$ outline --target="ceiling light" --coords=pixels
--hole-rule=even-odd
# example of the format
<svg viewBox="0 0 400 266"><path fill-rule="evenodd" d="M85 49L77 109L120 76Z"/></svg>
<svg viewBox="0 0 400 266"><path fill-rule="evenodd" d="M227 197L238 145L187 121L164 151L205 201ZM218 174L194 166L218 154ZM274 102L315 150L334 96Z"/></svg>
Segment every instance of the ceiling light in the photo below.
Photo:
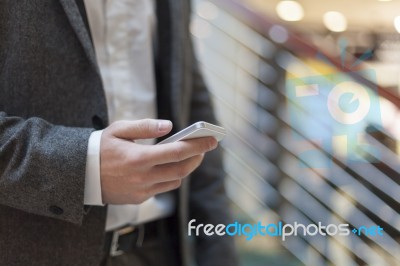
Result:
<svg viewBox="0 0 400 266"><path fill-rule="evenodd" d="M394 18L394 24L396 31L400 33L400 16L398 16Z"/></svg>
<svg viewBox="0 0 400 266"><path fill-rule="evenodd" d="M330 11L326 13L325 13L323 17L323 21L325 26L331 31L336 32L342 32L346 30L347 28L347 20L343 14L339 12L334 11Z"/></svg>
<svg viewBox="0 0 400 266"><path fill-rule="evenodd" d="M291 0L282 0L284 1L280 1L276 7L276 11L279 17L284 20L289 21L297 21L301 20L304 16L304 12L302 7L298 2Z"/></svg>

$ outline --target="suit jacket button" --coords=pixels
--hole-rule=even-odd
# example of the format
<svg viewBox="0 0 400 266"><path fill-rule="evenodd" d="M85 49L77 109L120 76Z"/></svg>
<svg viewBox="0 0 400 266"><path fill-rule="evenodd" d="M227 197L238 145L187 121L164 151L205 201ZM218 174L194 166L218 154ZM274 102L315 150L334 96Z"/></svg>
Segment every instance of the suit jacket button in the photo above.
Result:
<svg viewBox="0 0 400 266"><path fill-rule="evenodd" d="M101 119L98 115L94 115L92 118L92 123L93 127L97 130L100 130L105 128L103 119Z"/></svg>
<svg viewBox="0 0 400 266"><path fill-rule="evenodd" d="M64 210L61 208L57 206L53 205L49 207L50 212L56 215L60 215L63 214Z"/></svg>

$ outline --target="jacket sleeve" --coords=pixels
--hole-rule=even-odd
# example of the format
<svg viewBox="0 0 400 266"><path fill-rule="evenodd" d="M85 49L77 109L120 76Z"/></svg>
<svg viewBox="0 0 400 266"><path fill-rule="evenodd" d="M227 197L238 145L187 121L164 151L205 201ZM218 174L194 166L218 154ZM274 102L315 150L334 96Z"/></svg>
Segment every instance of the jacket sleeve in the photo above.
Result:
<svg viewBox="0 0 400 266"><path fill-rule="evenodd" d="M196 219L196 224L205 224L209 223L214 225L221 224L228 224L232 222L230 215L230 208L224 185L224 173L222 163L222 150L219 148L206 154L203 163L192 175L190 179L189 208L190 215L189 220ZM238 265L237 257L233 237L227 236L211 236L201 235L196 238L195 248L196 260L199 266L214 265L228 265L233 266ZM192 110L190 119L192 123L203 120L212 123L216 122L209 93L193 55L193 81Z"/></svg>
<svg viewBox="0 0 400 266"><path fill-rule="evenodd" d="M0 112L0 204L38 215L56 218L78 224L82 222L84 211L83 199L84 193L85 168L88 140L93 129L67 127L53 125L39 118L30 118L25 120L21 118L7 116L4 112Z"/></svg>

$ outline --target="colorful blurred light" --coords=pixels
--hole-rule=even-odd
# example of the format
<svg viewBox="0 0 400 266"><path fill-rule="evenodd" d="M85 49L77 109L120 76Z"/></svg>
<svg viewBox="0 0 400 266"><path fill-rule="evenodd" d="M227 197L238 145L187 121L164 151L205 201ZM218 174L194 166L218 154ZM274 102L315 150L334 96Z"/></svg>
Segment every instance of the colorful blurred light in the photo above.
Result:
<svg viewBox="0 0 400 266"><path fill-rule="evenodd" d="M297 21L301 20L304 16L304 12L302 7L298 2L291 0L283 0L278 3L276 7L276 11L279 17L284 20L287 21Z"/></svg>
<svg viewBox="0 0 400 266"><path fill-rule="evenodd" d="M336 11L328 11L330 12L326 12L323 17L323 22L324 24L330 31L335 32L342 32L346 30L347 28L347 20L345 16L341 13Z"/></svg>
<svg viewBox="0 0 400 266"><path fill-rule="evenodd" d="M396 31L400 33L400 16L396 16L394 19L394 24Z"/></svg>
<svg viewBox="0 0 400 266"><path fill-rule="evenodd" d="M283 26L277 25L273 25L269 30L268 34L273 41L277 43L283 43L287 41L289 37L288 31Z"/></svg>

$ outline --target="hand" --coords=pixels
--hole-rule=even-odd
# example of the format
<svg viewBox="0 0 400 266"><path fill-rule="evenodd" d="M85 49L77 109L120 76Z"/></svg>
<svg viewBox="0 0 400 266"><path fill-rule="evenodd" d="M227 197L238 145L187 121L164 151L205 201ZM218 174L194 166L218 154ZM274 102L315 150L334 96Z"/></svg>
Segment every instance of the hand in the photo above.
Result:
<svg viewBox="0 0 400 266"><path fill-rule="evenodd" d="M103 203L116 204L138 204L157 194L169 191L178 188L181 184L183 178L187 176L199 166L203 158L204 153L217 147L217 141L211 137L194 139L159 145L143 145L135 143L134 140L156 138L163 136L170 132L172 128L172 122L165 120L144 119L135 121L119 121L112 124L103 131L101 139L100 156L100 167L102 194Z"/></svg>

